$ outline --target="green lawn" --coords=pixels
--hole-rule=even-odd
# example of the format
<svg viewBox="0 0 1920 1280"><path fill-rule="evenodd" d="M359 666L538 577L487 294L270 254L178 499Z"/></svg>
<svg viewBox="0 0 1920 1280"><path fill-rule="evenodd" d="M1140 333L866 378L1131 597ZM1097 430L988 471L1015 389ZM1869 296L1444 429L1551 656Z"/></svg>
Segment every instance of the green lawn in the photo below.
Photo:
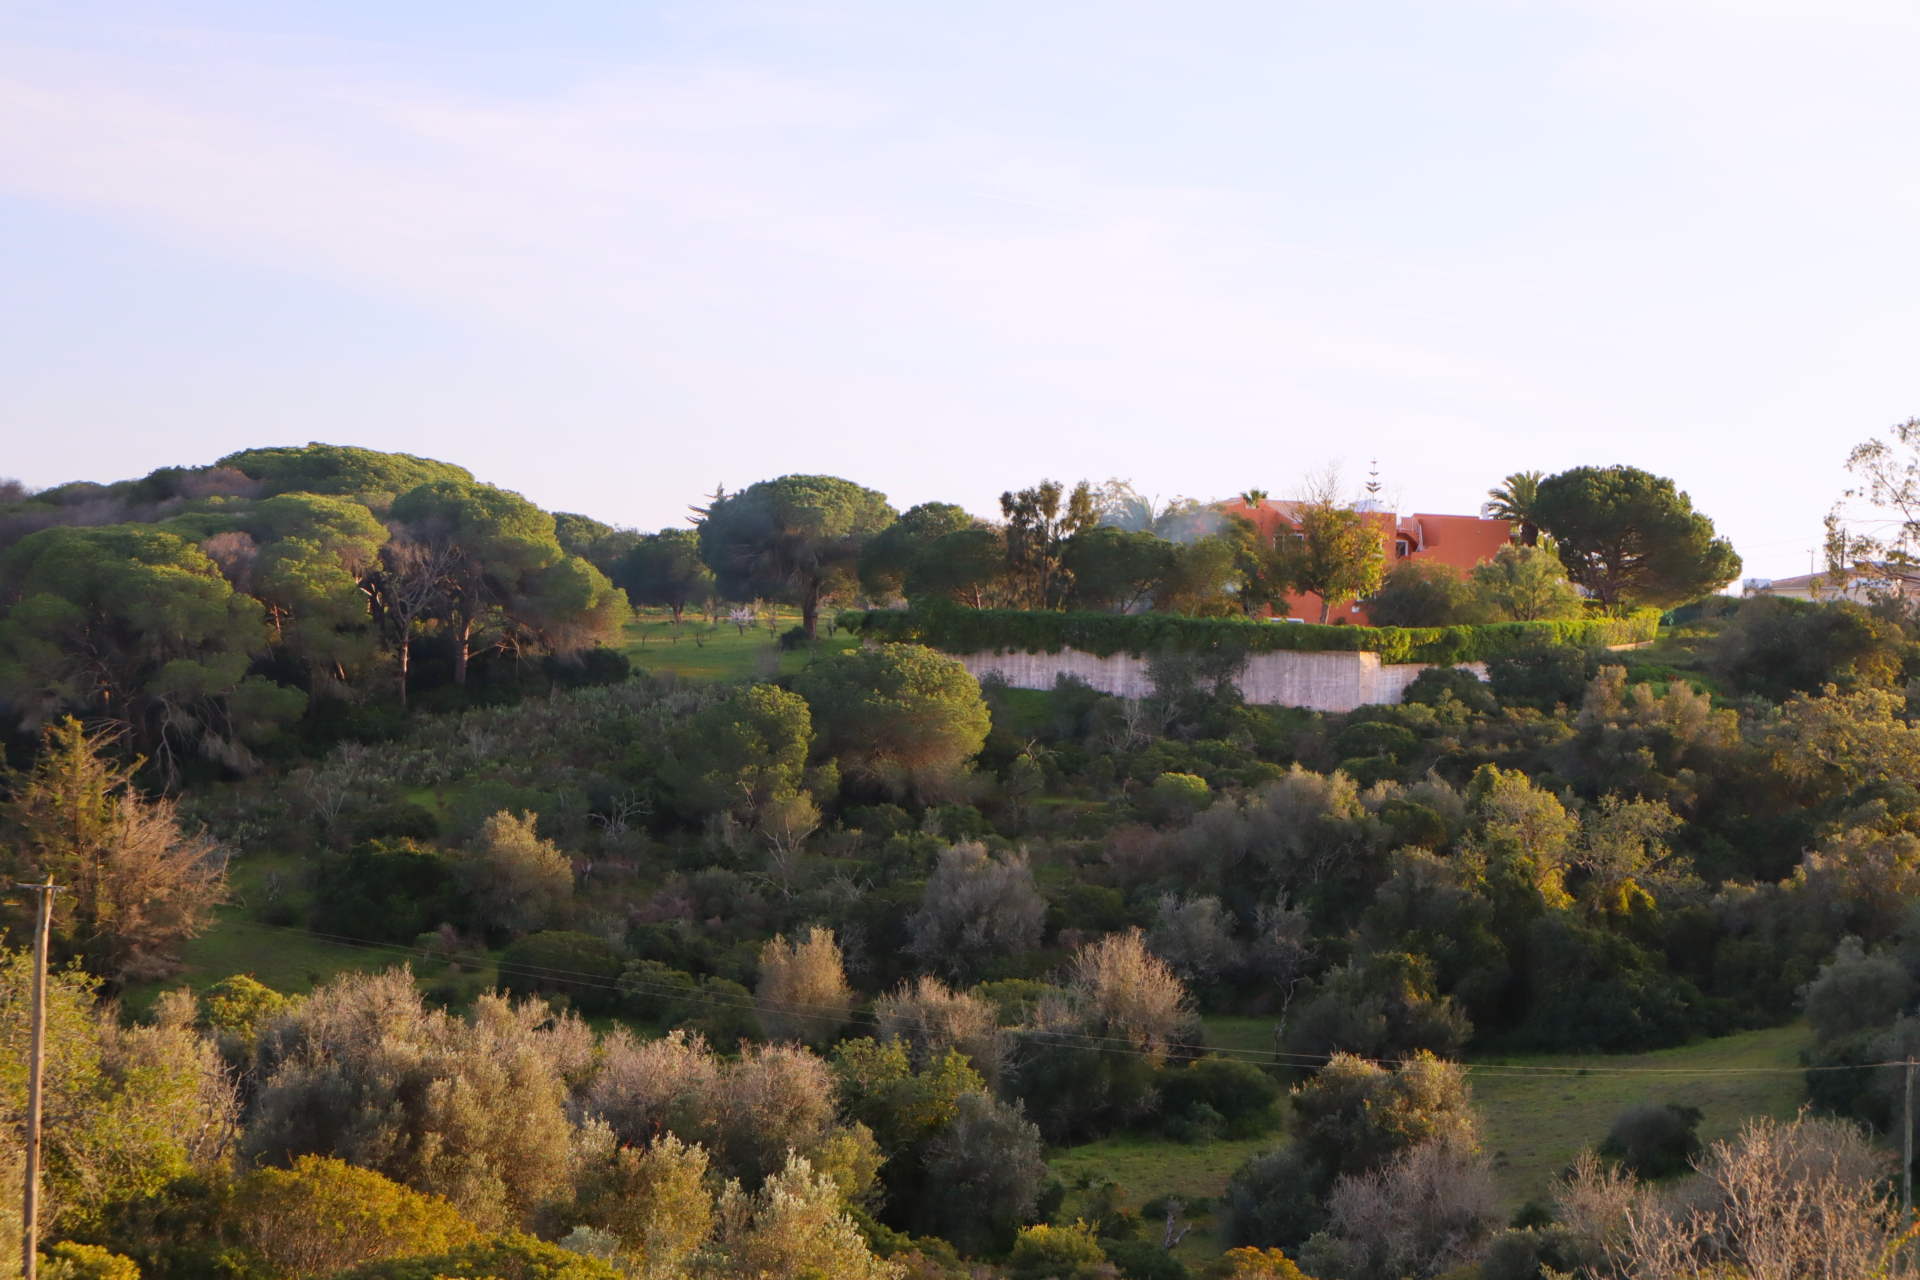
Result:
<svg viewBox="0 0 1920 1280"><path fill-rule="evenodd" d="M657 674L670 672L684 679L733 681L796 673L815 655L805 649L781 652L764 622L742 629L724 620L713 626L689 613L677 626L664 611L644 611L626 625L619 648L635 669ZM816 653L836 652L854 647L858 642L845 631L829 637L823 620ZM783 632L800 624L798 610L776 610L775 632Z"/></svg>
<svg viewBox="0 0 1920 1280"><path fill-rule="evenodd" d="M1799 1054L1812 1043L1811 1031L1797 1023L1786 1027L1743 1033L1675 1049L1630 1056L1512 1058L1475 1066L1469 1075L1483 1123L1483 1145L1494 1155L1496 1175L1511 1204L1546 1195L1549 1182L1586 1147L1602 1141L1615 1114L1641 1101L1674 1102L1698 1107L1705 1115L1699 1134L1706 1142L1732 1136L1751 1116L1792 1117L1805 1095ZM1544 1067L1573 1068L1543 1072Z"/></svg>
<svg viewBox="0 0 1920 1280"><path fill-rule="evenodd" d="M409 962L422 988L454 982L467 1000L497 983L497 972L490 963L465 965L460 973L452 973L443 961L428 961L408 948L348 944L312 935L297 923L277 927L260 922L260 907L267 902L272 881L277 878L299 916L303 909L297 886L305 865L299 858L257 855L235 860L229 868L230 903L217 909L215 925L183 948L181 970L163 981L131 985L122 992L122 1004L133 1014L143 1014L160 991L187 985L198 992L227 977L243 973L282 993L304 994L318 983L346 971L374 971Z"/></svg>
<svg viewBox="0 0 1920 1280"><path fill-rule="evenodd" d="M1469 1067L1485 1149L1493 1155L1496 1177L1509 1207L1547 1196L1550 1182L1586 1147L1601 1142L1615 1114L1643 1100L1695 1105L1706 1115L1699 1132L1707 1142L1732 1136L1752 1116L1792 1117L1804 1095L1799 1055L1812 1041L1806 1026L1795 1024L1641 1055L1507 1058ZM1086 1198L1085 1184L1111 1179L1126 1187L1135 1207L1159 1196L1176 1195L1190 1202L1220 1198L1235 1167L1285 1138L1278 1132L1265 1138L1188 1146L1150 1135L1126 1134L1053 1153L1049 1166L1069 1185L1065 1214L1073 1218ZM1272 1053L1272 1018L1206 1017L1207 1042L1213 1048L1256 1060ZM1195 1229L1177 1253L1192 1266L1224 1249L1216 1217L1194 1214Z"/></svg>
<svg viewBox="0 0 1920 1280"><path fill-rule="evenodd" d="M1063 1213L1069 1221L1080 1215L1087 1193L1082 1184L1113 1180L1125 1188L1134 1209L1161 1196L1177 1196L1197 1208L1185 1216L1194 1228L1175 1253L1192 1268L1218 1255L1226 1247L1219 1235L1220 1222L1214 1213L1196 1206L1204 1199L1219 1199L1233 1171L1250 1157L1281 1142L1279 1132L1260 1138L1189 1145L1140 1134L1123 1134L1055 1153L1048 1165L1069 1187ZM1164 1220L1145 1224L1148 1235L1157 1239Z"/></svg>

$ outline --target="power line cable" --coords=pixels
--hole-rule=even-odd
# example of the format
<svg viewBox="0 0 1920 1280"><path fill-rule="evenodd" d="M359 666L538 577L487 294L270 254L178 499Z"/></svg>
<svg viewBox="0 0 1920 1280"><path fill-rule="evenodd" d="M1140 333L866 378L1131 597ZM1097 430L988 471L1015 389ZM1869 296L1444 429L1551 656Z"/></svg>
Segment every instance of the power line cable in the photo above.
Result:
<svg viewBox="0 0 1920 1280"><path fill-rule="evenodd" d="M683 1003L743 1011L771 1007L791 1017L840 1025L850 1022L878 1025L871 1011L843 1011L834 1006L716 993L635 978L608 984L598 974L541 966L507 964L487 955L468 952L442 952L438 955L455 962L489 965L512 976L565 981L571 985L624 994L636 991L670 998ZM1722 1077L1788 1075L1905 1067L1904 1061L1786 1067L1721 1068L1618 1066L1536 1063L1475 1062L1462 1060L1453 1063L1469 1074L1531 1076L1545 1079L1608 1075L1633 1075L1707 1079ZM1130 1038L1054 1029L1002 1028L1013 1034L1060 1042L1094 1051L1143 1058L1163 1058L1167 1055L1141 1048ZM1231 1046L1199 1046L1210 1054L1259 1065L1287 1065L1304 1069L1321 1066L1341 1055L1250 1049ZM246 921L229 921L242 927L307 937L334 946L412 956L421 948ZM1346 1055L1389 1070L1399 1065L1392 1060Z"/></svg>

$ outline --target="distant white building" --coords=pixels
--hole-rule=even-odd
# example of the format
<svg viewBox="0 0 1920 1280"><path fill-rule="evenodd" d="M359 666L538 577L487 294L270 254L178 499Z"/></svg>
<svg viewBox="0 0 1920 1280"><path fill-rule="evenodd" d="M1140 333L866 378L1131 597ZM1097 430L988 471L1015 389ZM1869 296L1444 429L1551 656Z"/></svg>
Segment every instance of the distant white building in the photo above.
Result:
<svg viewBox="0 0 1920 1280"><path fill-rule="evenodd" d="M1920 595L1920 585L1909 576L1892 571L1863 572L1855 570L1842 575L1820 573L1773 579L1749 578L1744 580L1742 595L1750 597L1767 595L1818 602L1846 599L1863 604L1871 603L1874 597Z"/></svg>

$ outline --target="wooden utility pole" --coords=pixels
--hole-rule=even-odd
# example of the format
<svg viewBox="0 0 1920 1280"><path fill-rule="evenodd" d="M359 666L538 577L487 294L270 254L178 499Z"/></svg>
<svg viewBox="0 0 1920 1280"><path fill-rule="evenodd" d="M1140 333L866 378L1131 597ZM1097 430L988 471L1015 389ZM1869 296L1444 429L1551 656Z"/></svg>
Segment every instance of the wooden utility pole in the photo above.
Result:
<svg viewBox="0 0 1920 1280"><path fill-rule="evenodd" d="M44 1076L46 983L53 895L60 890L49 875L43 884L18 884L14 887L34 893L35 922L31 992L31 1011L22 1226L22 1273L24 1280L37 1280L37 1225L41 1128Z"/></svg>
<svg viewBox="0 0 1920 1280"><path fill-rule="evenodd" d="M1907 1125L1904 1130L1907 1135L1907 1159L1901 1165L1901 1230L1907 1230L1914 1218L1914 1060L1909 1053L1907 1059Z"/></svg>

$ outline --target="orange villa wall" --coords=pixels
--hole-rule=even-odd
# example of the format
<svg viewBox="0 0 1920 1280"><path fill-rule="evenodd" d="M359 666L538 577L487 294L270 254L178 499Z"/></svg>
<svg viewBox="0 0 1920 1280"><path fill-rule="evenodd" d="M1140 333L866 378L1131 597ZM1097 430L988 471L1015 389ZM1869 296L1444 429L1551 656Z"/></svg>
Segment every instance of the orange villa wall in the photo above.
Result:
<svg viewBox="0 0 1920 1280"><path fill-rule="evenodd" d="M1418 513L1403 518L1390 512L1363 512L1368 522L1379 530L1390 566L1402 559L1432 560L1450 566L1463 575L1478 564L1491 558L1513 538L1509 522L1477 516ZM1220 506L1223 513L1248 519L1269 539L1294 528L1290 515L1294 503L1267 500L1252 508L1239 498ZM1318 622L1323 601L1316 593L1289 596L1287 616ZM1337 608L1329 620L1370 626L1366 604L1357 602ZM1401 544L1407 548L1405 556L1397 553Z"/></svg>

